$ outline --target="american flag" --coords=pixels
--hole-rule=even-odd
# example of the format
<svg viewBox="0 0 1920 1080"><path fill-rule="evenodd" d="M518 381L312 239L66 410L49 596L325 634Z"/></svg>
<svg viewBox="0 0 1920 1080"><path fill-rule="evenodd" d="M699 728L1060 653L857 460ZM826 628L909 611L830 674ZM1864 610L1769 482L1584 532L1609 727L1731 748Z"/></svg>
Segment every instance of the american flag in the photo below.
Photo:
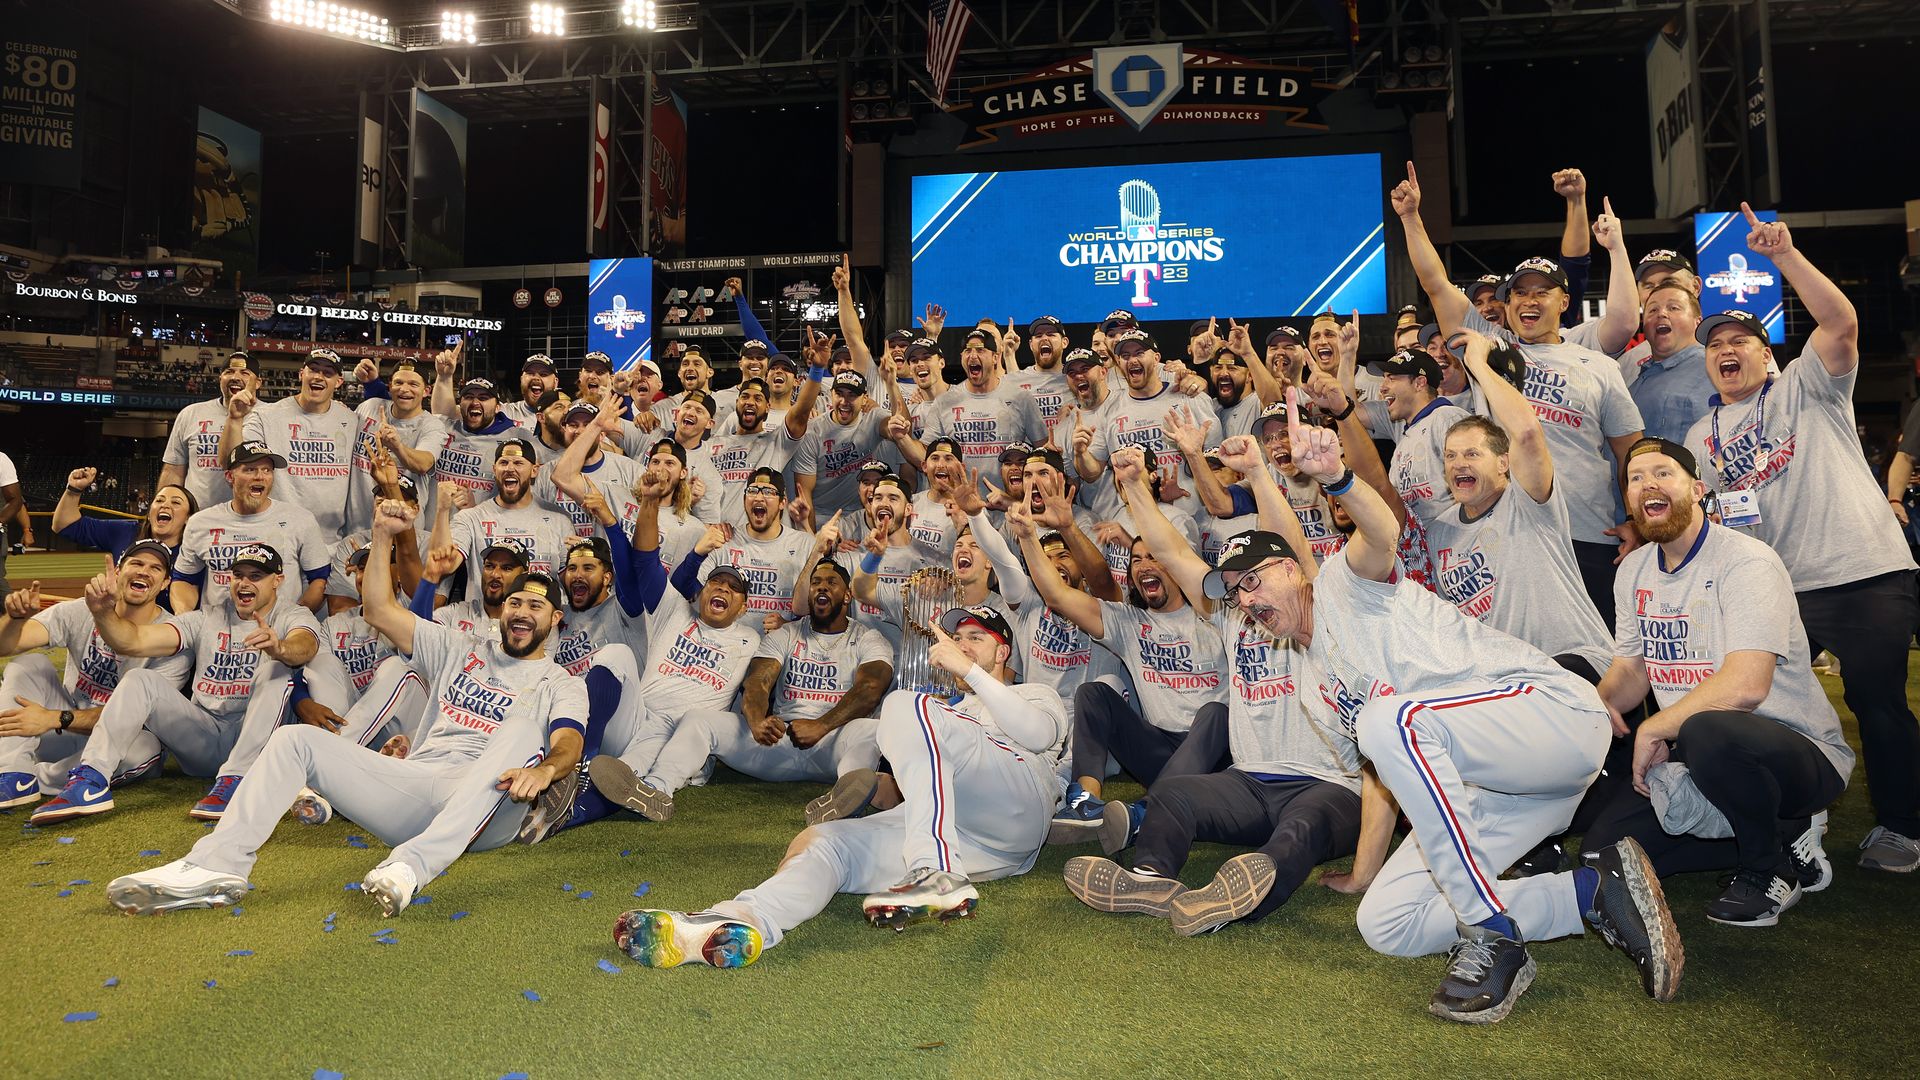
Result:
<svg viewBox="0 0 1920 1080"><path fill-rule="evenodd" d="M936 100L944 102L948 85L955 67L963 38L972 16L970 9L963 0L929 0L927 69L934 82Z"/></svg>

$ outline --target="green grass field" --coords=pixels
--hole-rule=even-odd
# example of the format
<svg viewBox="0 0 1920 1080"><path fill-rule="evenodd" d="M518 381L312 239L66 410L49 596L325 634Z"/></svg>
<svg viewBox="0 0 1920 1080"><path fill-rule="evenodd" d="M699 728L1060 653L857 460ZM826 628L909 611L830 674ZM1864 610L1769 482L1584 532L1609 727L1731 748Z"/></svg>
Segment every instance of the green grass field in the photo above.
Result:
<svg viewBox="0 0 1920 1080"><path fill-rule="evenodd" d="M745 970L645 970L614 950L609 929L628 906L699 907L760 881L776 864L816 786L749 783L723 770L713 786L683 792L672 823L604 822L528 846L467 857L423 891L431 898L390 921L352 890L383 851L351 847L356 825L282 826L262 855L243 909L132 919L111 910L102 893L109 878L179 856L204 830L185 813L204 786L175 774L125 790L108 816L30 831L20 810L1 823L0 895L8 901L0 1010L16 1024L0 1040L0 1074L9 1077L310 1077L321 1068L351 1077L877 1076L1754 1076L1919 1074L1909 1017L1920 992L1919 880L1858 870L1852 849L1870 825L1860 772L1832 815L1833 888L1807 898L1772 931L1711 925L1699 910L1718 887L1710 875L1668 881L1689 959L1679 1000L1663 1007L1643 997L1629 962L1590 938L1534 945L1541 975L1508 1021L1487 1030L1444 1024L1423 1011L1444 960L1399 960L1370 953L1352 926L1355 900L1311 884L1267 921L1188 941L1157 920L1092 913L1067 894L1058 877L1066 857L1087 849L1049 848L1028 876L985 885L977 919L897 933L868 929L848 895ZM1197 884L1233 851L1200 847L1186 877Z"/></svg>

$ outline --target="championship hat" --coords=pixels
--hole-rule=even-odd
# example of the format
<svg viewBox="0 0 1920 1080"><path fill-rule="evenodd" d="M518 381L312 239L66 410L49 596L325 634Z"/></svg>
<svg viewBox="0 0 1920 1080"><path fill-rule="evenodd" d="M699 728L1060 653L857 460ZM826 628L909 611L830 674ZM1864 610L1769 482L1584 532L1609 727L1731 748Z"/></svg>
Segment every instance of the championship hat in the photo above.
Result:
<svg viewBox="0 0 1920 1080"><path fill-rule="evenodd" d="M1012 645L1013 635L1004 617L995 609L986 605L969 605L950 608L943 613L940 619L940 628L948 634L956 633L964 624L972 623L1001 640L1002 644Z"/></svg>
<svg viewBox="0 0 1920 1080"><path fill-rule="evenodd" d="M1272 559L1299 560L1290 546L1278 533L1257 530L1231 538L1223 546L1214 568L1206 574L1203 580L1203 590L1208 599L1224 599L1230 592L1225 575L1229 573L1242 573Z"/></svg>
<svg viewBox="0 0 1920 1080"><path fill-rule="evenodd" d="M253 543L241 546L229 562L229 570L245 565L255 566L269 574L277 574L283 572L284 566L281 554L274 548L264 543Z"/></svg>

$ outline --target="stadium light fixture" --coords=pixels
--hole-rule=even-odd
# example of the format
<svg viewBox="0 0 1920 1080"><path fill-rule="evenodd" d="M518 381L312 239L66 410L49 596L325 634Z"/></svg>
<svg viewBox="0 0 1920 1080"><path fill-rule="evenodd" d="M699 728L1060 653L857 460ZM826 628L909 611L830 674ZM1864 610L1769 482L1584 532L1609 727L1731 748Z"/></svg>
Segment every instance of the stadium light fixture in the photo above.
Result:
<svg viewBox="0 0 1920 1080"><path fill-rule="evenodd" d="M392 33L388 19L366 11L323 0L270 0L268 10L271 21L323 32L341 37L385 44L392 43Z"/></svg>
<svg viewBox="0 0 1920 1080"><path fill-rule="evenodd" d="M471 11L461 12L448 10L443 12L440 25L441 41L446 44L463 43L472 44L477 43L476 15Z"/></svg>
<svg viewBox="0 0 1920 1080"><path fill-rule="evenodd" d="M559 37L565 35L567 12L560 4L534 3L530 5L529 28L532 34Z"/></svg>
<svg viewBox="0 0 1920 1080"><path fill-rule="evenodd" d="M621 7L621 23L628 27L652 31L657 29L657 3L653 0L623 0Z"/></svg>

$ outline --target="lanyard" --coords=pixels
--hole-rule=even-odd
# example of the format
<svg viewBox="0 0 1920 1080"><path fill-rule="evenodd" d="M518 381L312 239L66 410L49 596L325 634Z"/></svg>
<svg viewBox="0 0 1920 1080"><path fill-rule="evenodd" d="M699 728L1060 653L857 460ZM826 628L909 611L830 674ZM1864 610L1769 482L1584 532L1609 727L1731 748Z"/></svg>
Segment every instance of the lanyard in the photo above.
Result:
<svg viewBox="0 0 1920 1080"><path fill-rule="evenodd" d="M1770 379L1764 384L1759 394L1755 409L1755 424L1760 450L1759 468L1764 469L1771 448L1765 436L1765 403L1774 381ZM1715 405L1711 418L1711 432L1713 456L1718 463L1724 466L1725 458L1722 452L1724 448L1720 432L1720 406ZM1732 484L1732 478L1726 476L1722 468L1722 480Z"/></svg>

